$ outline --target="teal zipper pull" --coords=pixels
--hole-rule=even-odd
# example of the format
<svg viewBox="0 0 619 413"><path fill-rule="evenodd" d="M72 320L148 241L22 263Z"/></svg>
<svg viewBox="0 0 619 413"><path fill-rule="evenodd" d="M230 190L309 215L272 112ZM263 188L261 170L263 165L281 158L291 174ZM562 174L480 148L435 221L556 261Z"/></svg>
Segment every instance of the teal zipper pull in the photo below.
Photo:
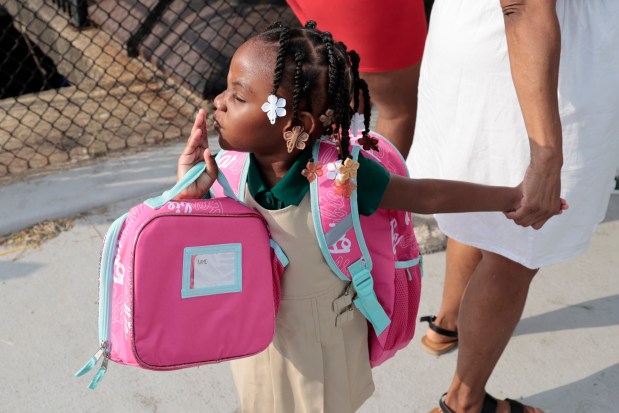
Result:
<svg viewBox="0 0 619 413"><path fill-rule="evenodd" d="M107 370L108 360L110 360L106 357L104 357L103 361L101 366L93 378L91 382L88 387L91 389L95 389L95 388L102 379Z"/></svg>
<svg viewBox="0 0 619 413"><path fill-rule="evenodd" d="M75 373L75 376L78 377L83 375L93 369L97 364L103 356L103 362L88 387L93 390L101 380L107 369L109 359L109 355L108 342L103 340L99 349L86 363L80 370Z"/></svg>
<svg viewBox="0 0 619 413"><path fill-rule="evenodd" d="M82 368L75 373L75 377L79 377L83 375L93 369L96 365L101 357L103 356L104 352L104 347L102 346L85 364Z"/></svg>

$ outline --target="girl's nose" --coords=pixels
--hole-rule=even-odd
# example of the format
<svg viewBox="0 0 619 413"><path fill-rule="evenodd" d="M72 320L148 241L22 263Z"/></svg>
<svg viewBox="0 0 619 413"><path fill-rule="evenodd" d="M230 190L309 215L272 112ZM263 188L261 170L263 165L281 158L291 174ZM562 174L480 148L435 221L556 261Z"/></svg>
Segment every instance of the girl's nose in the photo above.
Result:
<svg viewBox="0 0 619 413"><path fill-rule="evenodd" d="M225 91L217 95L214 100L214 105L217 110L224 110L225 106Z"/></svg>

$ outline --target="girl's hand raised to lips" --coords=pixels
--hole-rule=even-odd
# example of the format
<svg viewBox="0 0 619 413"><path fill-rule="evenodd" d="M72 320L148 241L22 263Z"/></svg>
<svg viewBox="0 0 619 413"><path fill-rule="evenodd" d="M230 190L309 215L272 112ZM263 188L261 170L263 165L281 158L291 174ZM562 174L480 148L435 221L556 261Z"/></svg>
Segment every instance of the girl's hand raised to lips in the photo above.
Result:
<svg viewBox="0 0 619 413"><path fill-rule="evenodd" d="M206 123L206 110L200 109L197 114L192 129L191 134L178 160L177 173L177 181L196 164L202 161L206 162L206 171L200 177L177 196L177 199L195 199L200 198L207 193L213 183L217 179L218 169L217 165L212 155L208 143Z"/></svg>

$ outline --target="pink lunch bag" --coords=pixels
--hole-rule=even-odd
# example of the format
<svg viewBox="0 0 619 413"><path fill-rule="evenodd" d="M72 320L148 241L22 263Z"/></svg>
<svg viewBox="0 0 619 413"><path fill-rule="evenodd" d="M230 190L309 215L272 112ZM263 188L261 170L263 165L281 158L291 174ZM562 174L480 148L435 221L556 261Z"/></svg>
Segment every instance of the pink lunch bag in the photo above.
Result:
<svg viewBox="0 0 619 413"><path fill-rule="evenodd" d="M100 265L99 294L99 350L75 375L80 376L93 369L102 357L103 361L89 386L93 390L106 372L109 361L155 370L172 370L249 356L263 351L272 340L279 303L280 278L287 263L285 255L271 238L265 221L260 214L240 203L228 188L221 198L178 201L171 200L204 171L203 162L193 167L172 189L133 207L111 225L105 238ZM229 188L224 177L219 175L220 184Z"/></svg>

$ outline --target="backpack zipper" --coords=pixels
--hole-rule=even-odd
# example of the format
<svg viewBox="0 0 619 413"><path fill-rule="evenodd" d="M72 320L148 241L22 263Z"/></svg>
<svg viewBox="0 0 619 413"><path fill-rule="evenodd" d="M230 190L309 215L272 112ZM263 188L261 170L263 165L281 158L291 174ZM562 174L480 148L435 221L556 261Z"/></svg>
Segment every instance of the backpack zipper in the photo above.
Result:
<svg viewBox="0 0 619 413"><path fill-rule="evenodd" d="M99 334L100 346L96 353L86 362L82 368L75 373L76 377L82 376L94 368L102 357L103 359L101 366L93 378L88 387L93 390L102 379L107 369L108 362L110 355L109 334L109 323L110 303L113 275L114 262L116 255L116 247L120 230L128 214L126 213L113 222L105 236L101 259L101 265L99 271Z"/></svg>

